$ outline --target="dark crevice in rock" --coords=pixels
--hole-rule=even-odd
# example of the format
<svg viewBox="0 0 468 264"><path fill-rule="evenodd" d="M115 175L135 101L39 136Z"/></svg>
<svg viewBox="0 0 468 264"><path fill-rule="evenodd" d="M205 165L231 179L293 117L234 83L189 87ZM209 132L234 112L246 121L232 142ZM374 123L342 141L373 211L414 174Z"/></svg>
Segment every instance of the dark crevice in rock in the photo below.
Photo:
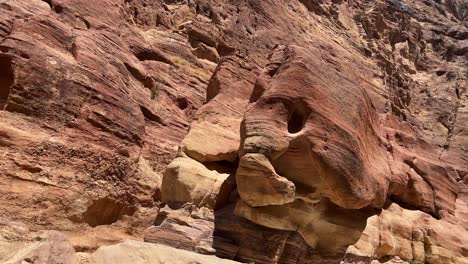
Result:
<svg viewBox="0 0 468 264"><path fill-rule="evenodd" d="M28 54L22 53L21 52L20 56L25 59L28 60L30 59L30 56Z"/></svg>
<svg viewBox="0 0 468 264"><path fill-rule="evenodd" d="M288 132L291 133L296 133L300 132L303 128L305 124L305 116L300 111L294 110L291 114L288 121Z"/></svg>
<svg viewBox="0 0 468 264"><path fill-rule="evenodd" d="M121 219L125 215L133 215L137 210L135 206L129 205L115 200L107 197L101 199L95 200L87 209L83 217L83 219L86 223L92 227L95 227L101 225L109 225Z"/></svg>
<svg viewBox="0 0 468 264"><path fill-rule="evenodd" d="M14 160L15 164L21 169L27 171L31 173L40 173L42 170L43 169L39 166L37 166L26 161L20 161Z"/></svg>
<svg viewBox="0 0 468 264"><path fill-rule="evenodd" d="M216 48L217 44L215 38L208 33L193 27L189 27L187 31L188 37L188 41L192 47L197 47L199 43L202 43L208 46L208 47L212 47Z"/></svg>
<svg viewBox="0 0 468 264"><path fill-rule="evenodd" d="M249 103L253 103L257 101L263 94L266 90L266 88L268 80L267 80L265 76L264 78L257 78L257 79L254 85L254 88L249 99Z"/></svg>
<svg viewBox="0 0 468 264"><path fill-rule="evenodd" d="M87 29L90 29L91 27L91 26L90 22L82 17L79 17L79 19L83 22Z"/></svg>
<svg viewBox="0 0 468 264"><path fill-rule="evenodd" d="M0 55L0 110L4 109L7 103L10 92L14 82L14 74L13 70L12 59L9 57Z"/></svg>
<svg viewBox="0 0 468 264"><path fill-rule="evenodd" d="M436 70L436 75L439 76L441 76L445 74L447 72L444 70L438 70L437 72Z"/></svg>
<svg viewBox="0 0 468 264"><path fill-rule="evenodd" d="M177 107L178 105L179 109L184 110L188 107L189 103L187 99L188 98L182 97L178 97L177 100Z"/></svg>
<svg viewBox="0 0 468 264"><path fill-rule="evenodd" d="M243 263L257 263L261 264L274 263L338 263L342 255L327 256L309 248L302 237L297 233L292 231L278 230L258 225L235 214L234 209L235 205L231 204L215 212L214 222L215 226L214 229L212 247L216 250L215 254L217 257L239 261ZM323 258L327 260L322 262Z"/></svg>
<svg viewBox="0 0 468 264"><path fill-rule="evenodd" d="M203 164L206 168L210 170L214 170L220 173L235 174L236 171L238 166L239 160L240 159L236 159L236 160L232 162L224 160L212 162L204 162Z"/></svg>
<svg viewBox="0 0 468 264"><path fill-rule="evenodd" d="M452 140L453 134L454 128L455 130L459 109L461 104L460 100L461 96L460 98L459 80L457 80L455 88L456 98L456 102L452 117L450 120L450 124L446 127L448 129L446 143L444 147L447 151L450 147L450 144Z"/></svg>
<svg viewBox="0 0 468 264"><path fill-rule="evenodd" d="M220 88L221 85L219 80L213 75L214 76L210 79L206 92L206 99L205 103L207 103L209 102L215 97L219 94Z"/></svg>
<svg viewBox="0 0 468 264"><path fill-rule="evenodd" d="M54 11L59 14L63 12L63 7L60 5L54 5L53 8Z"/></svg>
<svg viewBox="0 0 468 264"><path fill-rule="evenodd" d="M163 124L163 122L161 118L153 113L147 108L145 106L141 106L140 104L140 108L142 113L146 120L153 121L158 123Z"/></svg>
<svg viewBox="0 0 468 264"><path fill-rule="evenodd" d="M132 50L133 54L141 61L157 61L172 65L174 64L170 59L160 52L156 50L152 50L144 48L135 49L137 48L133 49Z"/></svg>
<svg viewBox="0 0 468 264"><path fill-rule="evenodd" d="M287 124L288 126L288 132L292 134L300 132L304 127L309 116L310 112L309 108L307 106L304 102L298 102L288 106L289 112Z"/></svg>
<svg viewBox="0 0 468 264"><path fill-rule="evenodd" d="M220 56L222 57L230 55L236 52L236 49L233 47L227 44L222 41L220 41L217 46L217 50Z"/></svg>
<svg viewBox="0 0 468 264"><path fill-rule="evenodd" d="M187 0L163 0L164 4L169 5L179 5L186 4L184 5L188 4L189 1Z"/></svg>
<svg viewBox="0 0 468 264"><path fill-rule="evenodd" d="M427 209L418 207L418 206L413 205L401 200L400 198L394 195L392 195L387 199L387 203L392 204L390 203L395 203L399 205L400 207L408 210L417 211L417 210L425 212L429 214L435 218L439 219L439 217L434 214L429 208Z"/></svg>
<svg viewBox="0 0 468 264"><path fill-rule="evenodd" d="M159 211L157 215L155 220L154 221L153 225L155 226L159 226L165 221L167 217L167 213L164 211Z"/></svg>
<svg viewBox="0 0 468 264"><path fill-rule="evenodd" d="M301 3L311 12L316 14L317 15L327 15L327 13L320 4L321 3L317 0L300 0Z"/></svg>
<svg viewBox="0 0 468 264"><path fill-rule="evenodd" d="M144 74L139 70L136 68L132 66L127 63L124 63L124 64L126 68L135 79L139 81L147 88L152 89L155 87L155 83L154 79Z"/></svg>
<svg viewBox="0 0 468 264"><path fill-rule="evenodd" d="M51 9L52 10L57 13L59 14L63 12L63 6L53 3L53 1L51 0L41 0L44 2L48 4Z"/></svg>
<svg viewBox="0 0 468 264"><path fill-rule="evenodd" d="M231 202L234 202L233 193L237 186L235 176L236 171L238 167L239 161L237 158L236 160L232 162L224 160L213 162L204 162L203 164L207 169L215 171L222 174L229 174L229 176L222 184L218 193L214 209L217 210L222 208Z"/></svg>
<svg viewBox="0 0 468 264"><path fill-rule="evenodd" d="M112 120L101 114L96 112L94 112L86 119L89 123L105 132L109 133L118 137L122 139L131 141L141 145L141 139L139 135L132 133L126 129L119 125L113 122Z"/></svg>
<svg viewBox="0 0 468 264"><path fill-rule="evenodd" d="M384 263L389 262L395 257L392 255L386 255L384 256L380 258L379 258L378 262L379 260L379 263Z"/></svg>
<svg viewBox="0 0 468 264"><path fill-rule="evenodd" d="M371 263L372 259L371 257L365 256L359 256L354 254L348 253L347 253L344 258L343 261L347 261L344 263Z"/></svg>
<svg viewBox="0 0 468 264"><path fill-rule="evenodd" d="M72 55L75 59L78 59L78 47L75 40L74 39L71 45L70 51Z"/></svg>

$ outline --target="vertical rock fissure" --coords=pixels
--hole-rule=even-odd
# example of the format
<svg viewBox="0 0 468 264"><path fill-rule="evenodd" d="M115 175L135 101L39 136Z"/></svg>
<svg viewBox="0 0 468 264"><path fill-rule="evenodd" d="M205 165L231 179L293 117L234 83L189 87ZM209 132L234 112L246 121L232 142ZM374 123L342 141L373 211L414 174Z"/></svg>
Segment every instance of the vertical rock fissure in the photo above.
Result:
<svg viewBox="0 0 468 264"><path fill-rule="evenodd" d="M3 56L0 56L0 110L4 109L7 103L11 88L14 82L14 77L11 58Z"/></svg>
<svg viewBox="0 0 468 264"><path fill-rule="evenodd" d="M447 152L449 149L453 134L453 130L455 129L458 114L461 103L460 104L461 99L460 92L460 86L459 82L460 78L458 72L457 74L458 76L457 81L455 84L456 101L455 108L453 113L453 117L450 124L447 128L448 132L447 131L447 136L446 143L444 147Z"/></svg>

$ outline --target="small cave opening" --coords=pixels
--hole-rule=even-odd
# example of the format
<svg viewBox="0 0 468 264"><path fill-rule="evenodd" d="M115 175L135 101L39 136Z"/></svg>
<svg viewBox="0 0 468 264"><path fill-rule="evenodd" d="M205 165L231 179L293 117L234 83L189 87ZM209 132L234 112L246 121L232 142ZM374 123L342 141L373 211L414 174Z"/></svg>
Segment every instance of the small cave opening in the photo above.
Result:
<svg viewBox="0 0 468 264"><path fill-rule="evenodd" d="M187 99L188 98L182 97L178 97L177 100L177 105L179 109L184 110L188 107L189 103Z"/></svg>
<svg viewBox="0 0 468 264"><path fill-rule="evenodd" d="M300 132L304 127L305 125L306 118L306 114L298 109L294 109L290 115L289 114L288 123L288 132L292 134Z"/></svg>
<svg viewBox="0 0 468 264"><path fill-rule="evenodd" d="M101 225L109 225L114 223L121 219L125 215L133 215L137 210L135 206L129 205L115 200L108 197L106 197L94 201L87 209L83 217L85 222L92 227L95 227Z"/></svg>
<svg viewBox="0 0 468 264"><path fill-rule="evenodd" d="M11 88L13 86L14 80L14 75L13 70L12 59L9 57L4 56L0 56L0 110L4 109L7 103Z"/></svg>
<svg viewBox="0 0 468 264"><path fill-rule="evenodd" d="M60 5L54 5L53 8L54 11L59 14L63 12L63 7Z"/></svg>
<svg viewBox="0 0 468 264"><path fill-rule="evenodd" d="M203 162L203 164L207 169L216 171L219 173L231 174L235 174L236 171L239 163L239 159L237 158L236 160L232 161L223 160L208 162Z"/></svg>
<svg viewBox="0 0 468 264"><path fill-rule="evenodd" d="M443 70L437 70L436 73L437 76L441 76L445 74L446 74L447 71Z"/></svg>
<svg viewBox="0 0 468 264"><path fill-rule="evenodd" d="M405 201L399 197L395 195L391 195L391 196L387 198L387 200L386 204L396 203L397 204L401 207L408 210L415 211L421 211L426 213L439 220L441 219L441 217L438 212L434 212L431 208L427 207L418 206L414 204L412 204L407 201Z"/></svg>

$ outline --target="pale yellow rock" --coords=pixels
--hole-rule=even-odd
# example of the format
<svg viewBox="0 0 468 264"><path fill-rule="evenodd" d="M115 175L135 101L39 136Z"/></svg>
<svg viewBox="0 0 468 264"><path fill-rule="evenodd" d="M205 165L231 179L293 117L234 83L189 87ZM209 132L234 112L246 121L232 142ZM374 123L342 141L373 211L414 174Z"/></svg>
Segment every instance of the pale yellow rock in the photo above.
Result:
<svg viewBox="0 0 468 264"><path fill-rule="evenodd" d="M381 214L379 218L379 238L380 236L379 246L376 252L378 259L387 255L398 256L402 257L402 259L409 260L413 259L411 248L412 230L413 223L416 223L421 220L419 212L404 212L403 209L394 204L388 210L395 212L391 214L387 213Z"/></svg>
<svg viewBox="0 0 468 264"><path fill-rule="evenodd" d="M368 218L365 230L363 231L359 240L356 244L349 246L346 253L355 255L360 256L375 256L375 251L378 246L379 242L379 235L378 218L377 214Z"/></svg>
<svg viewBox="0 0 468 264"><path fill-rule="evenodd" d="M222 124L218 124L208 121L194 121L189 132L181 143L181 150L188 155L188 156L201 162L208 162L225 160L230 161L234 161L237 157L237 151L239 147L240 137L237 129L231 129ZM229 123L230 118L225 117L220 122ZM230 120L234 123L240 124L240 120L234 119L236 120Z"/></svg>
<svg viewBox="0 0 468 264"><path fill-rule="evenodd" d="M444 219L438 220L423 212L404 209L396 204L391 204L388 208L384 209L380 215L376 215L370 218L364 231L358 242L348 247L346 254L377 259L387 256L398 256L404 261L419 261L419 263L442 264L448 263L463 264L468 263L467 253L468 251L468 232L457 222L452 223Z"/></svg>
<svg viewBox="0 0 468 264"><path fill-rule="evenodd" d="M148 190L153 191L161 188L162 181L162 177L161 173L159 173L155 172L151 166L149 161L143 157L139 157L138 161L139 177L135 179L130 179L133 181L144 190Z"/></svg>
<svg viewBox="0 0 468 264"><path fill-rule="evenodd" d="M223 184L230 174L223 174L208 169L202 164L190 158L180 157L172 161L167 167L163 177L161 189L162 191L162 201L169 203L192 203L199 206L206 206L212 208L214 208L220 197L218 197Z"/></svg>
<svg viewBox="0 0 468 264"><path fill-rule="evenodd" d="M245 202L252 206L280 205L293 202L295 199L295 184L276 173L268 158L261 154L249 154L244 155L241 159L236 175L239 194Z"/></svg>
<svg viewBox="0 0 468 264"><path fill-rule="evenodd" d="M412 247L411 245L413 255L413 259L420 262L424 262L425 258L424 238L424 231L417 228L413 230L412 235Z"/></svg>
<svg viewBox="0 0 468 264"><path fill-rule="evenodd" d="M239 262L232 261L218 258L214 256L203 255L162 245L129 240L116 245L106 246L101 247L92 254L76 254L72 264L154 264L234 264Z"/></svg>

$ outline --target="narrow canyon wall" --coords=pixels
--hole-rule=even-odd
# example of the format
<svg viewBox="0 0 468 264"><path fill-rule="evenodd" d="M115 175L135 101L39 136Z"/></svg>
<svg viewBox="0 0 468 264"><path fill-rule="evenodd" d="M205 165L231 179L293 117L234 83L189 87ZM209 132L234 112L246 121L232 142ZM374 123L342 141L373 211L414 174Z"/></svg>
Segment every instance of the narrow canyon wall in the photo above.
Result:
<svg viewBox="0 0 468 264"><path fill-rule="evenodd" d="M252 263L468 263L468 95L468 4L462 0L421 1L401 0L282 0L278 1L242 0L103 0L91 2L83 0L0 0L0 262L9 263L125 263L125 259L140 259L142 263Z"/></svg>

